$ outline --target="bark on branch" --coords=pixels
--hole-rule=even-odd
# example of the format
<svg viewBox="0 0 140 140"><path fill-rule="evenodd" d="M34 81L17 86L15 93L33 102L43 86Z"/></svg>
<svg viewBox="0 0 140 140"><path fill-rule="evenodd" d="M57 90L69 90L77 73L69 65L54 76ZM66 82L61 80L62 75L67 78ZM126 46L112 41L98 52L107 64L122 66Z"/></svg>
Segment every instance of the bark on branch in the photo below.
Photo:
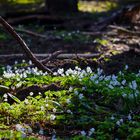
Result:
<svg viewBox="0 0 140 140"><path fill-rule="evenodd" d="M14 27L10 26L0 15L0 25L1 23L3 27L15 38L20 45L26 54L28 58L29 56L30 61L31 59L33 63L40 69L44 71L48 71L46 72L52 73L52 71L43 65L36 57L31 51L27 45L24 41L16 32L13 28Z"/></svg>

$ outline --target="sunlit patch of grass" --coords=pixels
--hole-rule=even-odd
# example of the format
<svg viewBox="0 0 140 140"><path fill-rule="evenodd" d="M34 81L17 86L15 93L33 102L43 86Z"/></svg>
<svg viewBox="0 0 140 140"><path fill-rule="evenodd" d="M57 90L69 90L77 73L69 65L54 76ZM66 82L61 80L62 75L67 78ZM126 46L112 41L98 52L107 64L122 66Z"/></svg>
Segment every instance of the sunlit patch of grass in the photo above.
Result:
<svg viewBox="0 0 140 140"><path fill-rule="evenodd" d="M103 12L108 11L112 9L117 7L117 3L116 2L106 1L89 1L91 2L87 1L80 1L78 5L78 7L80 11L89 12Z"/></svg>
<svg viewBox="0 0 140 140"><path fill-rule="evenodd" d="M12 1L18 4L29 4L39 2L43 0L14 0Z"/></svg>

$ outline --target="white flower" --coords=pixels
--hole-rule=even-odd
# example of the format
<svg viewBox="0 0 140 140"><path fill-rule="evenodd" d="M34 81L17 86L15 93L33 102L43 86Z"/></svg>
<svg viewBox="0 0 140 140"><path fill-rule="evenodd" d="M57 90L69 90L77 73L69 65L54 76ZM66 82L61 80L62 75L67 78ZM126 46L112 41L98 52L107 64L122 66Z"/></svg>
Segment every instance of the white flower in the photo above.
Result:
<svg viewBox="0 0 140 140"><path fill-rule="evenodd" d="M29 103L28 99L25 98L24 103L27 104Z"/></svg>
<svg viewBox="0 0 140 140"><path fill-rule="evenodd" d="M121 82L123 86L124 84L125 86L126 80L125 79Z"/></svg>
<svg viewBox="0 0 140 140"><path fill-rule="evenodd" d="M15 128L18 132L19 131L25 132L26 129L21 125L20 124L16 124Z"/></svg>
<svg viewBox="0 0 140 140"><path fill-rule="evenodd" d="M20 83L16 84L16 88L18 88L22 86L22 82L18 82Z"/></svg>
<svg viewBox="0 0 140 140"><path fill-rule="evenodd" d="M120 119L120 122L123 123L123 119Z"/></svg>
<svg viewBox="0 0 140 140"><path fill-rule="evenodd" d="M44 106L39 107L41 108L41 111L44 111L45 107L44 109Z"/></svg>
<svg viewBox="0 0 140 140"><path fill-rule="evenodd" d="M72 114L73 114L71 110L67 110L67 113Z"/></svg>
<svg viewBox="0 0 140 140"><path fill-rule="evenodd" d="M92 71L90 67L87 67L86 69L87 73L92 73Z"/></svg>
<svg viewBox="0 0 140 140"><path fill-rule="evenodd" d="M95 128L91 128L90 130L91 132L95 132Z"/></svg>
<svg viewBox="0 0 140 140"><path fill-rule="evenodd" d="M111 89L115 88L111 85L109 85L107 86Z"/></svg>
<svg viewBox="0 0 140 140"><path fill-rule="evenodd" d="M52 114L50 115L50 119L51 121L55 120L56 116Z"/></svg>
<svg viewBox="0 0 140 140"><path fill-rule="evenodd" d="M98 84L100 82L97 80L96 79L95 84Z"/></svg>
<svg viewBox="0 0 140 140"><path fill-rule="evenodd" d="M82 99L84 97L82 93L80 94L79 95L79 99Z"/></svg>
<svg viewBox="0 0 140 140"><path fill-rule="evenodd" d="M115 118L112 114L111 119L112 120L116 119Z"/></svg>
<svg viewBox="0 0 140 140"><path fill-rule="evenodd" d="M102 74L103 70L99 68L97 70L97 74L100 76Z"/></svg>
<svg viewBox="0 0 140 140"><path fill-rule="evenodd" d="M82 90L85 91L86 89L86 87L82 87Z"/></svg>
<svg viewBox="0 0 140 140"><path fill-rule="evenodd" d="M22 132L21 131L21 136L22 138L26 138L26 133Z"/></svg>
<svg viewBox="0 0 140 140"><path fill-rule="evenodd" d="M34 96L32 95L35 93L31 92L29 94L30 96Z"/></svg>
<svg viewBox="0 0 140 140"><path fill-rule="evenodd" d="M45 134L44 133L44 130L42 129L40 129L38 133L41 135Z"/></svg>
<svg viewBox="0 0 140 140"><path fill-rule="evenodd" d="M53 135L51 140L57 140L56 137L56 135Z"/></svg>
<svg viewBox="0 0 140 140"><path fill-rule="evenodd" d="M88 136L90 136L95 132L95 128L91 128L89 131Z"/></svg>
<svg viewBox="0 0 140 140"><path fill-rule="evenodd" d="M47 104L44 106L48 107L50 105Z"/></svg>
<svg viewBox="0 0 140 140"><path fill-rule="evenodd" d="M32 133L32 128L30 127L28 127L27 131L28 133Z"/></svg>
<svg viewBox="0 0 140 140"><path fill-rule="evenodd" d="M32 61L30 59L29 64L30 65L32 65Z"/></svg>
<svg viewBox="0 0 140 140"><path fill-rule="evenodd" d="M3 96L4 98L8 98L8 94L7 96L6 92Z"/></svg>
<svg viewBox="0 0 140 140"><path fill-rule="evenodd" d="M86 136L86 132L84 130L80 132L82 136Z"/></svg>
<svg viewBox="0 0 140 140"><path fill-rule="evenodd" d="M124 98L128 96L126 95L128 94L124 93L122 95Z"/></svg>
<svg viewBox="0 0 140 140"><path fill-rule="evenodd" d="M64 69L62 68L60 69L58 69L57 73L61 75L64 73Z"/></svg>
<svg viewBox="0 0 140 140"><path fill-rule="evenodd" d="M120 121L117 121L116 123L119 127L121 125Z"/></svg>
<svg viewBox="0 0 140 140"><path fill-rule="evenodd" d="M128 68L128 65L125 65L125 70L129 69Z"/></svg>
<svg viewBox="0 0 140 140"><path fill-rule="evenodd" d="M56 108L53 108L53 112L55 113L56 112Z"/></svg>
<svg viewBox="0 0 140 140"><path fill-rule="evenodd" d="M66 99L66 103L68 104L71 103L70 99Z"/></svg>
<svg viewBox="0 0 140 140"><path fill-rule="evenodd" d="M40 92L37 94L41 95L43 93Z"/></svg>
<svg viewBox="0 0 140 140"><path fill-rule="evenodd" d="M69 88L69 92L72 92L73 91L73 87L70 86Z"/></svg>
<svg viewBox="0 0 140 140"><path fill-rule="evenodd" d="M94 81L97 77L97 75L95 73L93 77L92 75L90 78L91 81Z"/></svg>
<svg viewBox="0 0 140 140"><path fill-rule="evenodd" d="M132 116L129 114L127 117L129 121L132 120Z"/></svg>
<svg viewBox="0 0 140 140"><path fill-rule="evenodd" d="M6 98L5 97L4 102L7 102L9 100Z"/></svg>
<svg viewBox="0 0 140 140"><path fill-rule="evenodd" d="M22 62L23 63L27 62L23 59Z"/></svg>
<svg viewBox="0 0 140 140"><path fill-rule="evenodd" d="M74 92L75 95L78 95L79 93L76 89Z"/></svg>

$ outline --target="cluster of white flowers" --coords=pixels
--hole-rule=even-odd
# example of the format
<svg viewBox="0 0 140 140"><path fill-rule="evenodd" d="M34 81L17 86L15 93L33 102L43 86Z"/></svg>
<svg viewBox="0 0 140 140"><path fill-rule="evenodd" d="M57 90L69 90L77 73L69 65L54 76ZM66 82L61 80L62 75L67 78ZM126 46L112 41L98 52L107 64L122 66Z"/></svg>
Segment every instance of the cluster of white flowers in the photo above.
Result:
<svg viewBox="0 0 140 140"><path fill-rule="evenodd" d="M32 129L29 125L25 124L24 125L18 124L16 124L15 127L16 130L21 132L22 136L22 138L24 138L28 135L26 134L29 133L27 134L32 133Z"/></svg>
<svg viewBox="0 0 140 140"><path fill-rule="evenodd" d="M3 73L3 77L6 78L11 78L16 77L18 80L19 82L21 78L26 78L29 74L40 75L47 75L48 73L47 72L43 72L36 67L30 68L32 67L22 68L17 69L17 67L12 68L12 67L8 65L7 64L6 69ZM29 60L29 64L32 64L31 60L30 62ZM15 63L17 63L16 61Z"/></svg>
<svg viewBox="0 0 140 140"><path fill-rule="evenodd" d="M53 75L58 76L56 75L65 76L70 76L75 77L75 76L79 78L80 79L81 79L86 76L92 73L92 71L90 67L88 67L84 70L83 70L77 66L76 66L74 70L73 70L70 68L67 70L65 72L63 68L57 70L57 72L54 72Z"/></svg>
<svg viewBox="0 0 140 140"><path fill-rule="evenodd" d="M8 100L8 95L5 93L3 96L5 102L9 101Z"/></svg>
<svg viewBox="0 0 140 140"><path fill-rule="evenodd" d="M50 120L53 121L55 120L56 116L52 114L50 116Z"/></svg>
<svg viewBox="0 0 140 140"><path fill-rule="evenodd" d="M90 136L94 134L95 130L95 128L92 128L87 132L83 130L79 133L83 136L87 136L86 135L90 137Z"/></svg>

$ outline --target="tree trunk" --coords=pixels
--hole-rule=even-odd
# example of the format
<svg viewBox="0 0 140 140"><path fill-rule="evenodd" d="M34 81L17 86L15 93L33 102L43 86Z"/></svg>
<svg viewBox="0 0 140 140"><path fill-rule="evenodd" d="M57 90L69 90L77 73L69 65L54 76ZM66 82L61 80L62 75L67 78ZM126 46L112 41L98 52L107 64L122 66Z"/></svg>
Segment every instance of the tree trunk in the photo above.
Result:
<svg viewBox="0 0 140 140"><path fill-rule="evenodd" d="M51 14L69 14L74 13L78 11L78 5L77 7L78 1L79 0L44 0L46 1L46 5L47 11Z"/></svg>

